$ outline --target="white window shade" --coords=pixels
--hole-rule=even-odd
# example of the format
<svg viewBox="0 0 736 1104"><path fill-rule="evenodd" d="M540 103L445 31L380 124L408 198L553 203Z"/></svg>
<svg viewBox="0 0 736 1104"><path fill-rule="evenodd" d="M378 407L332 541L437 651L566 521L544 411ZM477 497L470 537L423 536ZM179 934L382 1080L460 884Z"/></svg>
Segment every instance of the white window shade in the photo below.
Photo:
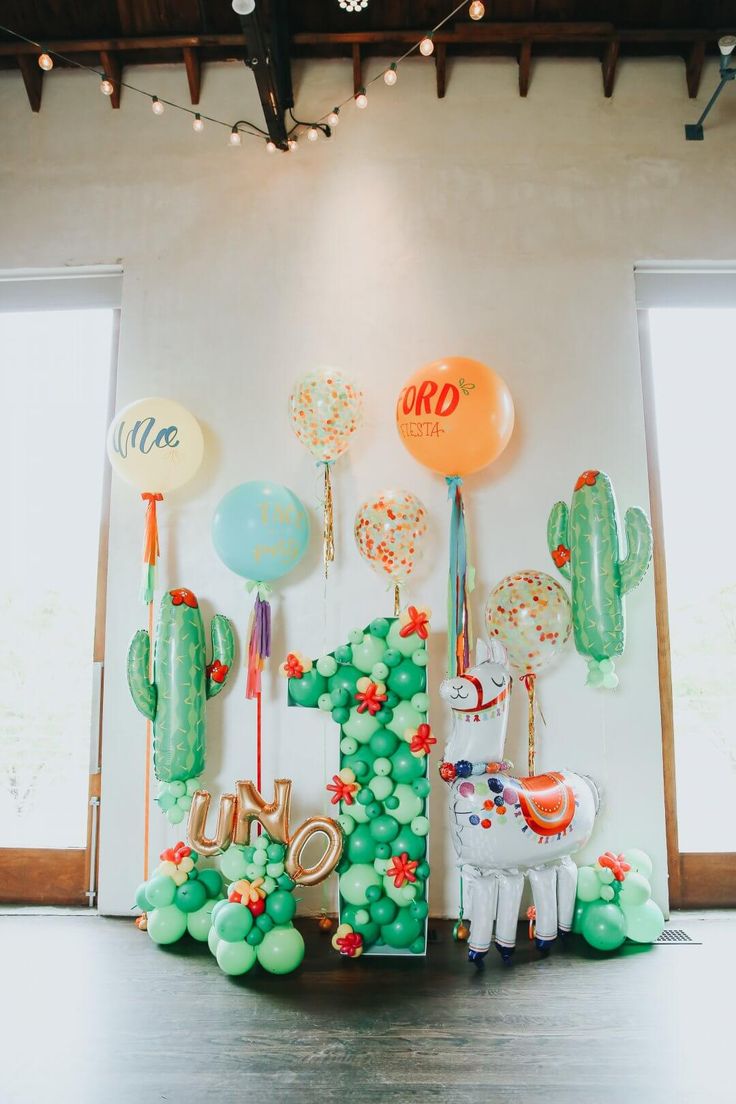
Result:
<svg viewBox="0 0 736 1104"><path fill-rule="evenodd" d="M76 267L72 270L0 270L0 313L7 312L96 309L119 309L121 305L123 272L119 267L95 266L86 268Z"/></svg>
<svg viewBox="0 0 736 1104"><path fill-rule="evenodd" d="M636 306L640 310L663 308L736 308L736 262L717 263L697 262L680 264L669 262L665 264L640 264L635 267Z"/></svg>

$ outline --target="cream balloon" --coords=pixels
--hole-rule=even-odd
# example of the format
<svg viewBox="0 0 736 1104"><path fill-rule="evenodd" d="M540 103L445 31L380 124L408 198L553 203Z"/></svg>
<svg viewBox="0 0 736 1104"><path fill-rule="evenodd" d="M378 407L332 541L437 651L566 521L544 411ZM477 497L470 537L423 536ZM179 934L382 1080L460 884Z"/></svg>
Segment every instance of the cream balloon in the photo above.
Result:
<svg viewBox="0 0 736 1104"><path fill-rule="evenodd" d="M153 397L135 401L116 414L108 432L107 445L108 455L113 468L124 480L144 492L167 493L185 484L195 475L203 460L204 444L202 431L195 417L179 403L170 399Z"/></svg>

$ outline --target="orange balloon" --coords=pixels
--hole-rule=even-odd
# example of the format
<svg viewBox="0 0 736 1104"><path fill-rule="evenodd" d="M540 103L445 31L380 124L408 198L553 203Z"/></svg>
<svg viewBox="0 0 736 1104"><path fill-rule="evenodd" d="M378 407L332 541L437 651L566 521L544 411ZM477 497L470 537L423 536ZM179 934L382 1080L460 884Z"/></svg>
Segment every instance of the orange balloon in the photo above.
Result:
<svg viewBox="0 0 736 1104"><path fill-rule="evenodd" d="M412 376L399 395L396 410L397 427L403 444L415 459L431 470L447 476L463 476L476 472L497 459L508 443L514 426L514 404L505 380L479 361L461 357L450 357L425 366Z"/></svg>

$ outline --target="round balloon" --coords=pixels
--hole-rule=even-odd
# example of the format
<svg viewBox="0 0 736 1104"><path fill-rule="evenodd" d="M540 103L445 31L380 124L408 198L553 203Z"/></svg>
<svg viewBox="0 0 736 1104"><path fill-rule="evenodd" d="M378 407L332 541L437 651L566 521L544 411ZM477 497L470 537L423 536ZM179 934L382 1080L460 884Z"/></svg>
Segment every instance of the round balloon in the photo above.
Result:
<svg viewBox="0 0 736 1104"><path fill-rule="evenodd" d="M244 578L264 582L276 580L294 568L302 558L308 546L310 528L308 515L302 503L287 487L271 482L253 481L236 486L222 498L215 511L212 528L213 543L218 554L228 568Z"/></svg>
<svg viewBox="0 0 736 1104"><path fill-rule="evenodd" d="M347 450L351 437L360 424L362 412L362 394L338 369L320 368L309 372L300 378L294 386L289 399L289 408L292 427L299 440L319 462L330 463L338 458Z"/></svg>
<svg viewBox="0 0 736 1104"><path fill-rule="evenodd" d="M486 605L486 622L489 635L501 641L507 650L512 666L524 673L538 674L555 660L570 637L572 626L570 601L564 588L552 577L539 571L525 570L505 577L491 592Z"/></svg>
<svg viewBox="0 0 736 1104"><path fill-rule="evenodd" d="M427 530L427 510L416 496L406 490L387 490L369 498L360 507L355 517L354 534L359 552L372 568L395 583L405 583L414 570L416 556Z"/></svg>
<svg viewBox="0 0 736 1104"><path fill-rule="evenodd" d="M141 491L167 493L183 485L193 477L201 465L204 449L203 435L197 419L177 401L164 398L146 398L132 403L116 414L108 431L107 450L112 467L121 477Z"/></svg>
<svg viewBox="0 0 736 1104"><path fill-rule="evenodd" d="M414 458L431 470L447 476L464 476L480 470L495 460L506 447L514 427L514 404L509 390L504 380L485 364L463 357L450 357L425 366L412 376L399 395L396 408L397 427L403 444Z"/></svg>

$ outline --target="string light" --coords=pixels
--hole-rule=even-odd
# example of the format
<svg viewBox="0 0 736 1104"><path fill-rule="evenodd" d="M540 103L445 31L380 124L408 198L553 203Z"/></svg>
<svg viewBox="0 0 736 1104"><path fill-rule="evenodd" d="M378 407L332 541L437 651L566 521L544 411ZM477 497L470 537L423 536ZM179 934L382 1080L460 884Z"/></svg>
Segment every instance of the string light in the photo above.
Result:
<svg viewBox="0 0 736 1104"><path fill-rule="evenodd" d="M165 107L163 103L159 99L156 95L151 96L152 102L151 107L154 114L158 116L162 115L164 113Z"/></svg>
<svg viewBox="0 0 736 1104"><path fill-rule="evenodd" d="M232 127L231 132L229 136L229 144L234 147L241 146L241 136L239 131L237 125Z"/></svg>
<svg viewBox="0 0 736 1104"><path fill-rule="evenodd" d="M296 152L298 149L298 140L295 138L290 138L288 141L288 148L290 152Z"/></svg>
<svg viewBox="0 0 736 1104"><path fill-rule="evenodd" d="M113 83L108 79L106 78L101 80L100 85L100 92L104 95L108 97L113 95L114 89Z"/></svg>
<svg viewBox="0 0 736 1104"><path fill-rule="evenodd" d="M255 9L255 0L232 0L232 8L238 15L247 15L252 13Z"/></svg>
<svg viewBox="0 0 736 1104"><path fill-rule="evenodd" d="M392 86L396 84L398 79L397 68L397 62L392 62L388 69L386 69L383 75L384 82L388 86Z"/></svg>
<svg viewBox="0 0 736 1104"><path fill-rule="evenodd" d="M341 108L337 107L326 116L326 121L328 125L332 128L338 127L339 121L339 112Z"/></svg>
<svg viewBox="0 0 736 1104"><path fill-rule="evenodd" d="M192 124L193 130L197 133L201 133L204 128L204 123L199 113L196 113Z"/></svg>
<svg viewBox="0 0 736 1104"><path fill-rule="evenodd" d="M38 64L41 69L45 71L50 71L53 67L54 63L52 58L49 54L44 52L39 55L38 60Z"/></svg>
<svg viewBox="0 0 736 1104"><path fill-rule="evenodd" d="M312 126L307 131L307 139L311 142L316 142L319 136L319 132L316 127Z"/></svg>
<svg viewBox="0 0 736 1104"><path fill-rule="evenodd" d="M468 12L471 19L477 21L483 18L485 14L485 7L481 0L473 0L469 7Z"/></svg>
<svg viewBox="0 0 736 1104"><path fill-rule="evenodd" d="M265 146L267 153L271 154L276 152L277 148L276 144L272 140L268 140Z"/></svg>
<svg viewBox="0 0 736 1104"><path fill-rule="evenodd" d="M366 93L365 88L361 88L354 98L356 107L359 109L364 109L367 107L368 101Z"/></svg>
<svg viewBox="0 0 736 1104"><path fill-rule="evenodd" d="M434 51L434 44L431 32L420 41L419 50L422 55L426 57L430 56Z"/></svg>

